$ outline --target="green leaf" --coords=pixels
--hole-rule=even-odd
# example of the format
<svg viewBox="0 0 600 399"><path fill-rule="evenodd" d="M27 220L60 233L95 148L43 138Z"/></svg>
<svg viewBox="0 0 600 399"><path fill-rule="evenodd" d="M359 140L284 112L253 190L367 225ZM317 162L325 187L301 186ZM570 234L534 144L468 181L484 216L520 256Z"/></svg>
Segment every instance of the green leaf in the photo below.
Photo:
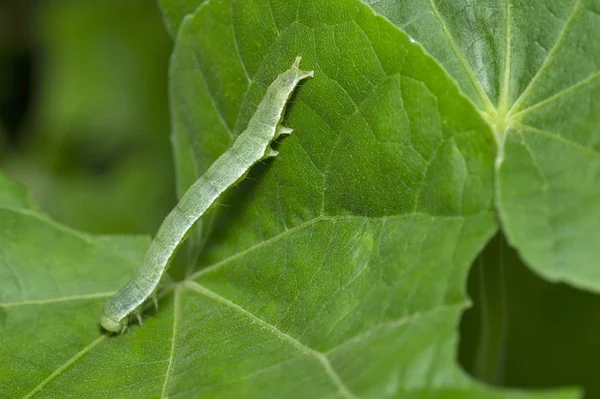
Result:
<svg viewBox="0 0 600 399"><path fill-rule="evenodd" d="M34 208L35 206L30 198L26 189L22 186L9 180L6 176L0 173L0 194L0 206L7 208Z"/></svg>
<svg viewBox="0 0 600 399"><path fill-rule="evenodd" d="M533 3L512 1L444 2L436 0L423 0L407 2L396 0L381 0L372 4L373 9L407 32L424 46L448 71L493 127L499 146L496 162L496 205L505 231L510 241L519 251L529 266L549 280L556 281L562 280L580 287L600 291L600 269L597 261L600 255L600 191L600 40L600 3L596 0L541 1Z"/></svg>
<svg viewBox="0 0 600 399"><path fill-rule="evenodd" d="M150 397L511 398L575 398L575 390L533 393L501 391L476 384L461 371L456 360L458 318L468 302L463 287L469 265L497 229L494 205L494 130L442 66L407 35L358 0L252 1L210 0L181 21L171 65L173 136L179 192L184 191L243 129L269 83L300 54L303 69L315 69L315 76L296 90L283 120L295 133L279 142L279 157L254 168L249 177L226 197L210 220L209 227L187 246L202 252L183 280L167 286L156 310L146 316L143 328L134 326L123 336L102 335L97 325L102 296L117 289L132 273L130 261L140 259L135 244L121 238L100 239L68 230L41 216L30 221L28 207L0 206L0 272L0 320L0 396ZM23 196L6 184L0 187L11 201L21 203ZM165 15L180 16L190 13L164 1Z"/></svg>
<svg viewBox="0 0 600 399"><path fill-rule="evenodd" d="M101 304L121 285L125 283L134 270L148 244L148 239L144 237L93 236L77 232L56 223L30 205L24 189L0 175L0 367L0 397L22 397L59 375L88 351L109 338L100 332L97 322ZM53 393L46 391L47 396Z"/></svg>

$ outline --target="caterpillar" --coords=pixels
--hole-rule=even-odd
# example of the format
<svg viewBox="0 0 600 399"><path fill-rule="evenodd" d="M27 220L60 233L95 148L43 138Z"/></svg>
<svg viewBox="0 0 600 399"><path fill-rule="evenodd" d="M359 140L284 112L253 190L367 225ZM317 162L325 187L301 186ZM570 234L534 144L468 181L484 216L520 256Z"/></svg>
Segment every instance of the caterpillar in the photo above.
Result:
<svg viewBox="0 0 600 399"><path fill-rule="evenodd" d="M223 192L244 178L252 166L261 160L277 156L278 152L270 147L270 143L278 137L291 134L293 130L280 124L285 106L295 88L301 80L314 76L314 71L304 71L299 68L301 57L297 56L290 69L278 75L268 88L265 95L244 131L236 138L230 148L217 159L207 170L185 193L179 202L164 220L148 249L142 264L134 275L114 296L110 297L104 305L100 321L101 325L106 331L124 333L133 315L141 322L141 306L151 297L156 304L155 294L159 282L169 266L178 248L186 238L194 224L198 221Z"/></svg>

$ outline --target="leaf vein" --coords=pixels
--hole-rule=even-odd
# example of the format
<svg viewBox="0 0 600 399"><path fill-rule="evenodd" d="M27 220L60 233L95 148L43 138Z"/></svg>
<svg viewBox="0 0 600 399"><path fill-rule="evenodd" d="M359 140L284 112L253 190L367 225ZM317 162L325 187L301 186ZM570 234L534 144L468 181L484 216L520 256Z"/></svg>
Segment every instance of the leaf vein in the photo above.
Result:
<svg viewBox="0 0 600 399"><path fill-rule="evenodd" d="M307 346L296 339L273 326L242 307L212 291L196 282L190 281L186 281L184 285L196 292L231 308L248 317L256 322L272 333L278 338L291 344L305 354L315 358L322 366L325 372L336 386L340 394L345 398L353 399L357 398L347 387L333 368L328 358L322 353Z"/></svg>
<svg viewBox="0 0 600 399"><path fill-rule="evenodd" d="M174 361L174 356L176 344L176 334L178 327L178 318L180 310L180 290L176 288L174 295L174 303L173 328L171 346L170 354L167 369L165 374L165 378L162 389L162 393L161 397L164 398L168 397L167 392L168 383Z"/></svg>
<svg viewBox="0 0 600 399"><path fill-rule="evenodd" d="M319 216L309 220L297 226L284 231L266 240L262 241L247 248L224 259L206 267L191 275L188 279L194 280L234 260L244 256L262 247L267 246L280 240L286 236L321 222L331 222L351 220L360 220L364 219L385 221L388 220L408 218L418 216L428 216L432 218L445 219L461 219L467 217L480 215L489 212L485 211L467 215L432 215L422 212L414 212L403 214L388 215L380 217L351 215L341 216Z"/></svg>
<svg viewBox="0 0 600 399"><path fill-rule="evenodd" d="M99 292L90 294L82 295L77 295L60 297L43 299L38 299L26 300L14 302L10 302L0 303L0 307L5 307L3 308L12 307L27 306L40 305L63 302L91 299L103 298L112 296L116 292L112 291L110 292Z"/></svg>
<svg viewBox="0 0 600 399"><path fill-rule="evenodd" d="M539 108L555 101L563 97L584 87L600 77L600 71L595 73L559 92L524 109L512 115L513 119L520 118L529 113Z"/></svg>
<svg viewBox="0 0 600 399"><path fill-rule="evenodd" d="M449 311L454 312L467 306L470 302L464 301L450 304L440 304L435 308L421 312L416 312L412 314L396 319L382 323L374 327L359 333L323 353L325 356L329 356L338 351L342 348L356 342L366 339L380 331L390 328L395 328L407 324L415 322L428 315L436 313Z"/></svg>
<svg viewBox="0 0 600 399"><path fill-rule="evenodd" d="M508 111L508 115L513 114L514 110L518 110L518 108L527 97L536 84L538 79L547 68L561 45L569 26L578 12L581 8L582 4L582 0L577 0L570 15L563 26L562 32L556 41L554 45L544 60L541 66L521 94L514 103L510 110Z"/></svg>
<svg viewBox="0 0 600 399"><path fill-rule="evenodd" d="M504 110L508 108L508 101L510 93L510 89L511 59L512 54L511 41L512 41L511 32L512 15L511 10L511 0L506 0L505 15L505 42L505 55L504 76L504 80L503 84L501 97L500 102L500 108Z"/></svg>
<svg viewBox="0 0 600 399"><path fill-rule="evenodd" d="M61 373L89 352L95 347L107 338L106 334L99 337L76 354L55 371L24 397L26 399L31 398L39 392L49 383Z"/></svg>
<svg viewBox="0 0 600 399"><path fill-rule="evenodd" d="M537 134L554 140L559 141L572 147L586 154L591 155L596 157L600 157L600 152L593 149L580 144L572 140L568 139L556 134L551 133L545 130L521 123L515 125L520 128L526 132Z"/></svg>
<svg viewBox="0 0 600 399"><path fill-rule="evenodd" d="M228 133L231 138L235 137L234 136L232 130L227 123L224 117L223 111L218 107L214 95L210 90L206 77L200 65L201 65L200 59L196 48L194 47L192 51L194 59L197 65L197 70L205 86L210 100L216 112L218 118L221 123Z"/></svg>
<svg viewBox="0 0 600 399"><path fill-rule="evenodd" d="M239 44L238 37L236 33L235 25L232 21L231 28L232 32L234 40L233 40L236 53L240 62L240 64L248 81L248 84L246 90L247 91L252 84L253 80L250 76L248 72L245 64L242 58L242 56L239 48ZM230 14L233 18L233 4L232 2L230 9Z"/></svg>
<svg viewBox="0 0 600 399"><path fill-rule="evenodd" d="M488 109L493 109L495 108L474 73L471 67L454 40L445 21L439 11L434 0L430 0L431 9L434 15L439 22L443 32L447 39L453 51L466 73L480 98Z"/></svg>
<svg viewBox="0 0 600 399"><path fill-rule="evenodd" d="M34 211L23 209L10 207L0 206L0 210L16 213L24 216L31 217L45 223L58 230L71 235L82 240L86 243L101 249L107 253L137 268L138 264L116 252L91 236L55 222L44 215Z"/></svg>

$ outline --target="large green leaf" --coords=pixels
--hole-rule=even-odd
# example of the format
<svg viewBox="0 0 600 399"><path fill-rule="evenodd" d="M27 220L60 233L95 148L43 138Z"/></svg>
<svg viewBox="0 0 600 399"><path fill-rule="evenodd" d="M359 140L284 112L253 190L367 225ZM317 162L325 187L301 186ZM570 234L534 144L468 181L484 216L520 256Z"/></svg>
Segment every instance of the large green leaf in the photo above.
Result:
<svg viewBox="0 0 600 399"><path fill-rule="evenodd" d="M596 291L600 290L600 246L596 245L600 238L600 40L600 2L596 0L549 0L530 2L505 0L461 1L420 0L416 1L382 0L373 3L372 7L420 42L449 72L493 127L499 146L496 162L496 205L509 240L520 252L529 266L550 280L561 280Z"/></svg>
<svg viewBox="0 0 600 399"><path fill-rule="evenodd" d="M467 303L463 287L469 265L497 228L493 209L495 142L492 128L446 72L410 38L358 0L252 1L210 0L184 19L178 31L171 73L173 136L180 193L224 150L245 125L269 83L300 54L303 69L315 69L315 76L295 92L283 122L296 132L280 142L278 158L257 167L222 203L202 239L203 251L185 278L164 291L157 311L123 336L102 335L97 326L102 296L118 288L132 271L125 264L139 258L130 241L82 236L39 217L32 226L28 209L7 182L0 186L13 205L0 205L1 285L0 320L2 396L93 397L228 397L576 398L574 391L535 393L498 391L475 383L462 373L456 362L457 320ZM185 15L180 10L164 1L166 15ZM34 291L27 284L46 287Z"/></svg>

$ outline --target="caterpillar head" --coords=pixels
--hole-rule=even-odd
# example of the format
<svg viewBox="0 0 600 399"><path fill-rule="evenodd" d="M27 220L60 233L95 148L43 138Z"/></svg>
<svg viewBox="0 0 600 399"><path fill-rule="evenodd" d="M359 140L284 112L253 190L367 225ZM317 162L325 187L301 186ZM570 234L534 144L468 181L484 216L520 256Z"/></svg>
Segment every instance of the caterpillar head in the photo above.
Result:
<svg viewBox="0 0 600 399"><path fill-rule="evenodd" d="M106 330L110 332L117 333L123 333L127 329L128 321L127 317L120 321L116 321L106 315L102 315L100 321L101 326Z"/></svg>

